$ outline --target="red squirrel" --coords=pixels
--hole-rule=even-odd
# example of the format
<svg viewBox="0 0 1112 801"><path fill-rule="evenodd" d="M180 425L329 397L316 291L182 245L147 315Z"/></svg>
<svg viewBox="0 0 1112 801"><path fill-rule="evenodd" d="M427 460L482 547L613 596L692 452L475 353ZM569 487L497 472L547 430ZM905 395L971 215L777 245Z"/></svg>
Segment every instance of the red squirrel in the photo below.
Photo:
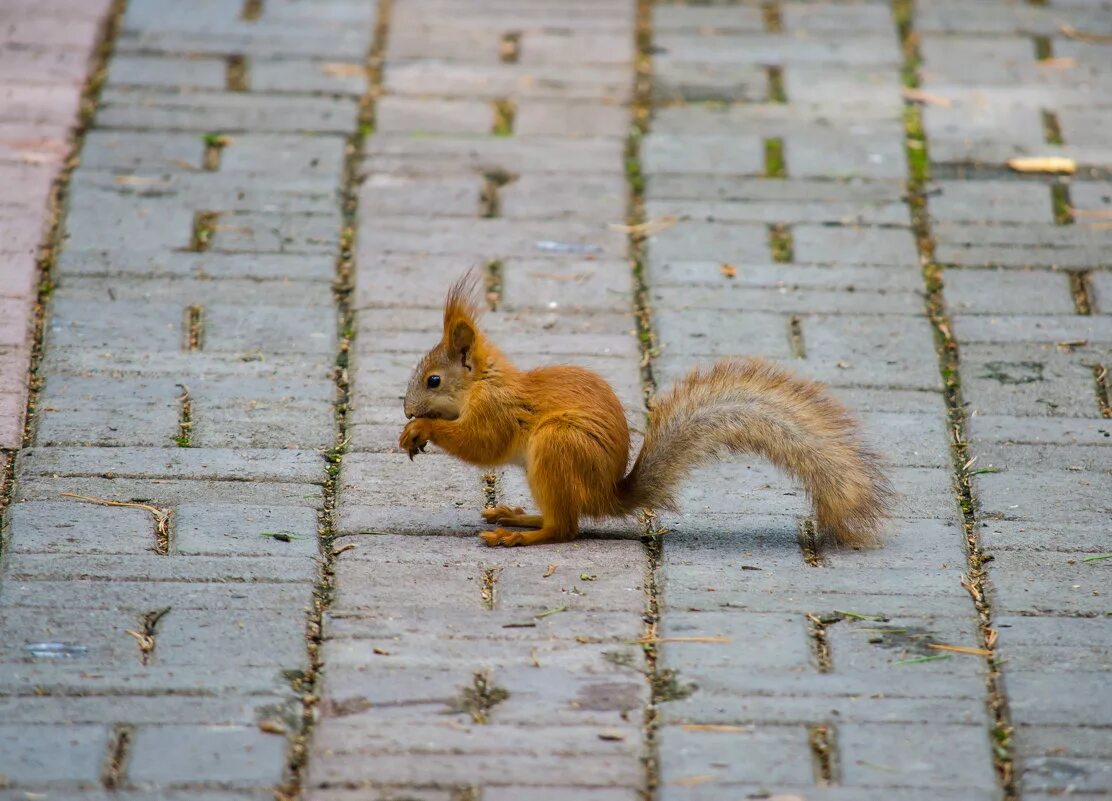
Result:
<svg viewBox="0 0 1112 801"><path fill-rule="evenodd" d="M478 466L523 465L539 515L526 514L524 509L502 505L482 511L484 521L505 526L481 533L486 545L527 545L574 540L578 536L580 519L632 516L644 508L676 510L679 484L694 467L728 452L759 454L800 481L812 499L818 530L842 546L876 546L893 494L878 457L862 443L855 419L823 386L760 358L723 359L705 369L695 369L652 402L643 447L627 475L630 437L623 407L609 384L594 372L577 366L550 366L525 371L517 369L479 329L474 279L468 274L449 290L444 310L442 338L414 370L403 405L408 421L400 437L400 446L412 459L429 441L461 460Z"/></svg>

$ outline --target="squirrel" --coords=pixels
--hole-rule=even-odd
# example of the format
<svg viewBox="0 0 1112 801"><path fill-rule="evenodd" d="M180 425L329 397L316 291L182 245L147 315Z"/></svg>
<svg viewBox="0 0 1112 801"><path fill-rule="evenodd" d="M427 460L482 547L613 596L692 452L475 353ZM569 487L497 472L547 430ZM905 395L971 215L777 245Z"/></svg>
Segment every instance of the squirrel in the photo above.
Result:
<svg viewBox="0 0 1112 801"><path fill-rule="evenodd" d="M843 546L859 547L880 545L880 528L889 511L893 494L878 457L862 443L855 419L820 385L757 357L720 360L707 369L695 369L652 402L643 446L627 475L630 435L622 405L609 384L600 375L578 366L549 366L526 371L517 369L479 329L474 277L469 272L450 289L444 306L442 339L417 365L404 396L406 423L398 444L412 459L430 442L463 461L486 468L513 463L523 466L539 515L526 514L522 508L499 505L481 512L485 522L522 529L497 528L480 534L485 544L509 546L569 541L578 537L580 519L632 516L644 508L676 510L678 485L693 468L728 452L759 454L800 481L812 499L818 531Z"/></svg>

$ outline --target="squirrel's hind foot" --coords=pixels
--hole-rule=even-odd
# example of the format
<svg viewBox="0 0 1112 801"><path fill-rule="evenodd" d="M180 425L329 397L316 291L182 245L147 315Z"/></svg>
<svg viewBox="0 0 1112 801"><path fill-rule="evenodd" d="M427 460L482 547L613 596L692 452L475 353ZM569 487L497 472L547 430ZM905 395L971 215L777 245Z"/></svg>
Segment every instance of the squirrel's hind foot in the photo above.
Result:
<svg viewBox="0 0 1112 801"><path fill-rule="evenodd" d="M502 523L502 518L506 518L525 515L525 509L521 507L513 507L504 504L483 509L481 513L483 520L490 523Z"/></svg>
<svg viewBox="0 0 1112 801"><path fill-rule="evenodd" d="M491 531L483 532L480 535L484 543L489 546L523 546L566 541L575 538L574 534L570 536L553 529L543 528L527 531L515 531L499 528Z"/></svg>

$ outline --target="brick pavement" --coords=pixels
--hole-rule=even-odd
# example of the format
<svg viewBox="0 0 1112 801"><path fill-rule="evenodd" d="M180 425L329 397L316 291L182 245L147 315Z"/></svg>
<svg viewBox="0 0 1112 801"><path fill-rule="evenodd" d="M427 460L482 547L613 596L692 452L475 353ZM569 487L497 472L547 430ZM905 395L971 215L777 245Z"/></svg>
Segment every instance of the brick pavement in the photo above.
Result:
<svg viewBox="0 0 1112 801"><path fill-rule="evenodd" d="M1109 475L1107 217L1112 207L1106 139L1112 15L1098 2L961 4L950 0L695 5L541 0L347 0L182 4L130 0L71 187L47 320L32 445L19 454L0 567L0 798L280 798L462 801L795 798L840 800L1101 798L1112 791L1105 561ZM468 265L485 276L489 329L522 364L574 361L603 371L640 427L643 395L715 356L760 353L827 383L856 410L888 458L901 499L885 550L844 553L815 540L798 490L764 464L733 460L702 471L685 488L683 514L590 529L580 542L512 551L483 549L475 537L483 504L526 501L526 486L515 468L487 474L431 452L410 463L395 447L409 369L435 339L444 287ZM1078 161L1072 178L1011 172L1006 159L1055 154ZM31 55L2 50L18 74L40 74ZM145 504L148 508L85 503L61 493ZM49 30L21 24L16 32L41 43ZM649 235L627 234L620 224L649 221ZM63 658L41 643L80 646Z"/></svg>

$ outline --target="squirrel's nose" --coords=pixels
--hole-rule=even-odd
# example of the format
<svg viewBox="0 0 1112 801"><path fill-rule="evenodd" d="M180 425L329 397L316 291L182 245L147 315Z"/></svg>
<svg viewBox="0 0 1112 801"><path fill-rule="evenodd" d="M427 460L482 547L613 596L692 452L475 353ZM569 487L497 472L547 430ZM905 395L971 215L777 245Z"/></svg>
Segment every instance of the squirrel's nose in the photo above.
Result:
<svg viewBox="0 0 1112 801"><path fill-rule="evenodd" d="M410 413L407 412L406 415L407 420L412 419L413 419L414 415Z"/></svg>

